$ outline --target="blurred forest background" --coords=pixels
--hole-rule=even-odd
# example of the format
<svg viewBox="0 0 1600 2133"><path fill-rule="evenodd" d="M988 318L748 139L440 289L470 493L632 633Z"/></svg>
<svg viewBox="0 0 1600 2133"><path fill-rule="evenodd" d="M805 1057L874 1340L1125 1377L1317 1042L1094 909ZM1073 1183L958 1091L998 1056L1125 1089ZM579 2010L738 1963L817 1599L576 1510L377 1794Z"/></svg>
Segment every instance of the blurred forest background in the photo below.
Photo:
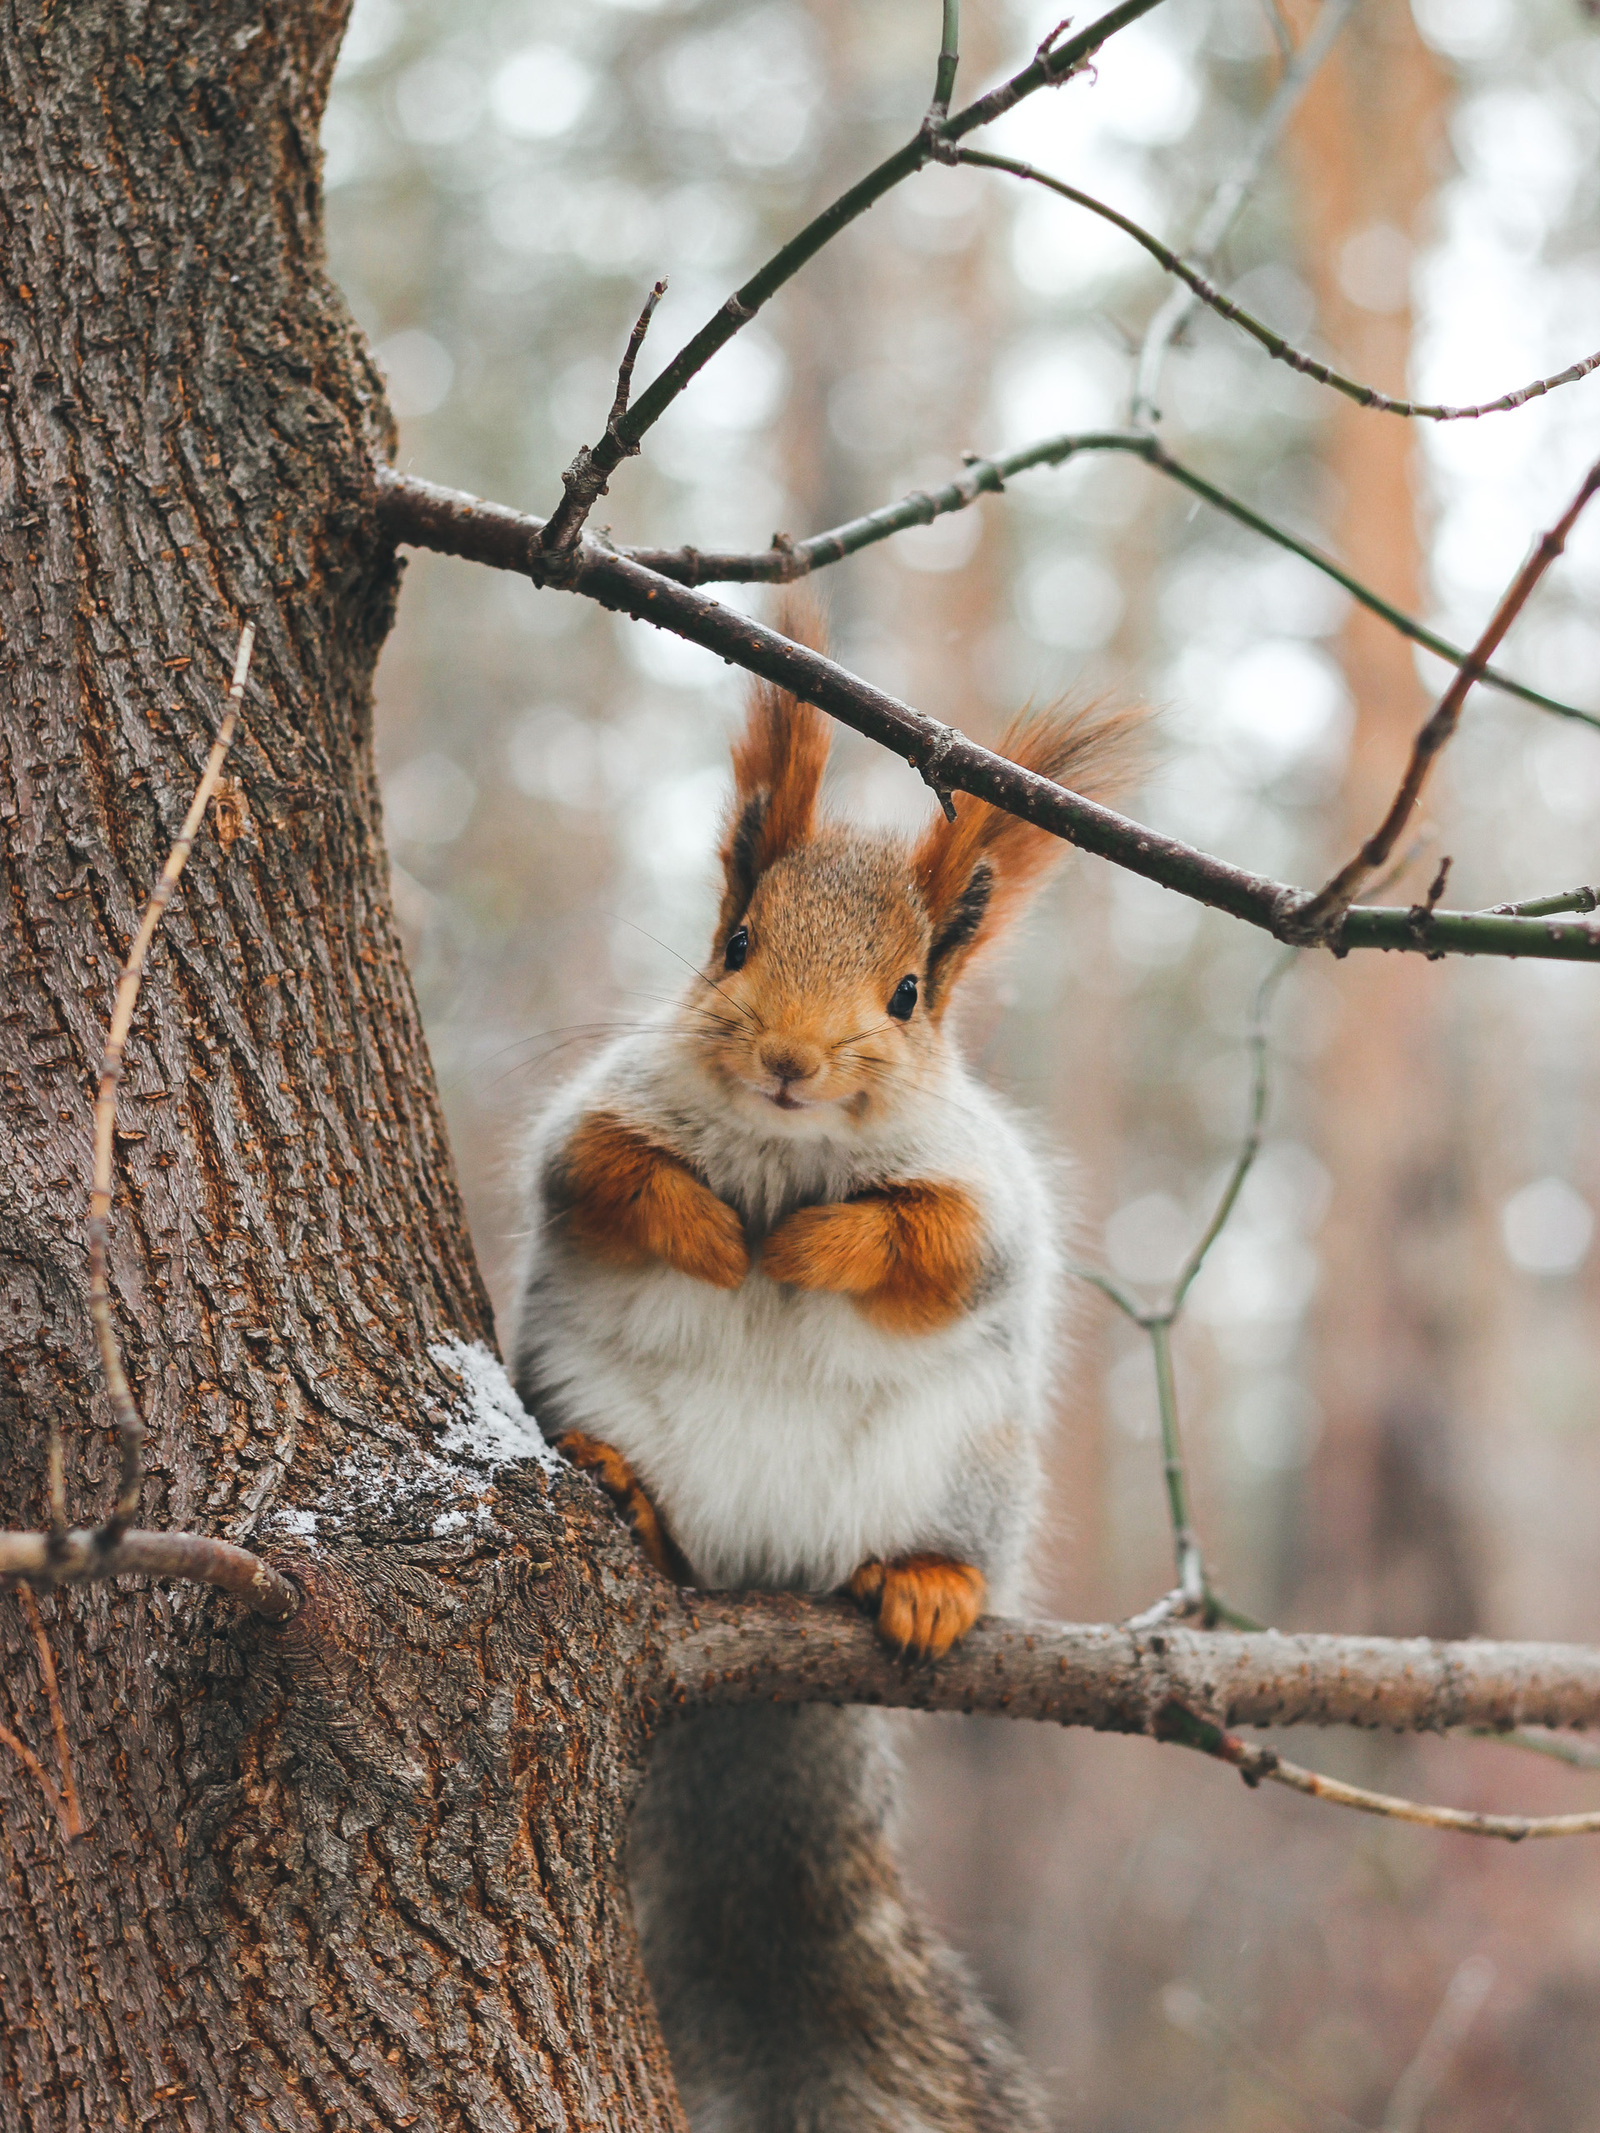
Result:
<svg viewBox="0 0 1600 2133"><path fill-rule="evenodd" d="M1600 976L1585 966L1302 957L1276 998L1267 1147L1178 1332L1179 1397L1207 1558L1234 1603L1284 1627L1594 1640L1600 1583L1600 1338L1596 1331ZM908 1725L911 1872L1022 2038L1071 2129L1600 2128L1600 1858L1587 1846L1496 1847L1247 1792L1222 1771L1152 1746L965 1720ZM915 127L932 86L938 0L358 0L325 131L333 265L389 376L404 469L543 512L576 445L599 434L625 333L652 278L671 277L639 371L645 379L777 242ZM598 1035L656 1012L704 950L735 679L695 648L495 572L414 557L380 676L379 735L396 888L485 1273L504 1307L518 1218L510 1177L520 1120ZM1123 456L1019 476L1007 493L820 576L839 656L921 708L987 739L1020 701L1070 690L1146 699L1159 710L1159 761L1134 811L1243 864L1314 883L1375 819L1443 672L1304 565ZM1129 421L1141 338L1169 286L1134 244L1062 201L994 174L931 167L853 227L710 366L617 478L598 514L622 540L751 547L812 532L955 472L961 455ZM1290 337L1391 392L1467 402L1555 370L1600 343L1600 34L1577 0L1357 0L1219 256L1223 285ZM1252 994L1275 952L1260 934L1087 859L1053 891L967 1032L986 1069L1075 1165L1080 1248L1137 1286L1169 1275L1199 1230L1245 1125ZM1355 409L1201 314L1166 359L1154 397L1168 447L1463 644L1600 448L1600 379L1486 421L1437 428ZM1306 0L1170 0L1111 44L1094 76L1024 104L981 143L1036 160L1183 246L1317 12ZM1084 1620L1128 1615L1172 1584L1149 1344L1085 1289L1062 1404L1039 1605ZM1422 894L1442 852L1455 855L1449 901L1467 908L1597 880L1600 733L1480 689L1430 800L1438 837L1387 901ZM1294 1752L1360 1782L1452 1802L1550 1812L1595 1802L1600 1780L1490 1743L1325 1739ZM1501 657L1536 687L1600 707L1600 515L1591 514ZM1057 18L1058 0L968 0L959 102L1022 60ZM833 774L840 807L909 824L930 802L906 766L841 731Z"/></svg>

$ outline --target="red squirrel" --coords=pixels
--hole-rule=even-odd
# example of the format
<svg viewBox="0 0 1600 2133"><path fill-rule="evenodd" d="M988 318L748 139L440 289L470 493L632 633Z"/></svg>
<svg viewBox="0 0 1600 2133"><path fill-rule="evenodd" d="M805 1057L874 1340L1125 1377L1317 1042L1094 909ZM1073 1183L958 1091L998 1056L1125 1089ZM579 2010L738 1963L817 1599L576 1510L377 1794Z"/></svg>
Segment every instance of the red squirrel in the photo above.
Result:
<svg viewBox="0 0 1600 2133"><path fill-rule="evenodd" d="M620 1506L657 1569L687 1585L850 1591L891 1645L918 1660L942 1657L988 1606L1015 1608L1041 1489L1038 1445L1049 1416L1059 1264L1051 1164L962 1060L953 1031L961 981L1012 922L1064 848L1047 834L965 796L911 840L830 822L819 806L830 727L812 707L762 683L734 751L734 793L722 841L722 898L706 966L660 1025L620 1038L582 1070L537 1119L528 1154L530 1233L515 1351L517 1386L547 1432ZM657 1744L631 1847L644 1954L695 2133L824 2133L824 2129L1023 2129L1043 2123L1029 2083L959 1966L906 1907L887 1839L893 1760L876 1713L811 1709L726 1711L668 1727ZM1080 792L1097 792L1127 764L1133 716L1079 711L1021 718L999 743L1002 754Z"/></svg>

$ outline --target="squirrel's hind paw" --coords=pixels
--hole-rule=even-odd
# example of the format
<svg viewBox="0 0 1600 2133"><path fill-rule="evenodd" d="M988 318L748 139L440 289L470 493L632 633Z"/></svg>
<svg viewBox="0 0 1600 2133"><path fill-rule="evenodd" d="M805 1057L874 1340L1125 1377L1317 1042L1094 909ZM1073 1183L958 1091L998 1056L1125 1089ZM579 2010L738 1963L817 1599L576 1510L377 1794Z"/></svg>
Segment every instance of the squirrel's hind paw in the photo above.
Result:
<svg viewBox="0 0 1600 2133"><path fill-rule="evenodd" d="M918 1658L940 1658L978 1621L986 1595L986 1579L978 1568L933 1554L907 1556L894 1564L873 1560L861 1565L848 1581L851 1594L876 1615L879 1637L898 1650Z"/></svg>
<svg viewBox="0 0 1600 2133"><path fill-rule="evenodd" d="M683 1586L693 1582L691 1570L650 1496L625 1457L613 1447L580 1431L569 1431L556 1440L556 1447L572 1464L593 1477L629 1524L639 1545L655 1569L664 1576Z"/></svg>

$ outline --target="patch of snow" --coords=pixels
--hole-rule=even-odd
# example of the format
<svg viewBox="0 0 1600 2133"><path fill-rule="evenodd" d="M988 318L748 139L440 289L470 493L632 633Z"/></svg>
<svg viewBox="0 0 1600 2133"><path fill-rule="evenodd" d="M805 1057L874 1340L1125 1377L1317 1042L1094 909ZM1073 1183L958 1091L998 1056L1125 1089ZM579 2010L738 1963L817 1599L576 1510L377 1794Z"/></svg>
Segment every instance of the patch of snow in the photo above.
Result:
<svg viewBox="0 0 1600 2133"><path fill-rule="evenodd" d="M317 1513L306 1509L283 1509L277 1515L276 1524L283 1534L301 1537L310 1537L316 1534L318 1526Z"/></svg>
<svg viewBox="0 0 1600 2133"><path fill-rule="evenodd" d="M454 1337L430 1346L432 1360L461 1377L465 1402L439 1440L442 1450L463 1454L491 1468L515 1461L535 1459L549 1472L559 1472L559 1461L511 1385L501 1362L480 1342L469 1343Z"/></svg>
<svg viewBox="0 0 1600 2133"><path fill-rule="evenodd" d="M466 1511L459 1509L454 1509L440 1514L432 1521L431 1532L434 1537L440 1537L465 1529L473 1522Z"/></svg>

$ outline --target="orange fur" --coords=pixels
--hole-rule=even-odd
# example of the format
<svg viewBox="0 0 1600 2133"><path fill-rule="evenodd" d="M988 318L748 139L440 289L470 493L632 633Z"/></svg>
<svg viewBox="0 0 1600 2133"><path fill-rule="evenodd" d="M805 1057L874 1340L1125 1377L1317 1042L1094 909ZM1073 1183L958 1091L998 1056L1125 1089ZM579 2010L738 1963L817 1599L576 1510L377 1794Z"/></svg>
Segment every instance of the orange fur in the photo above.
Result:
<svg viewBox="0 0 1600 2133"><path fill-rule="evenodd" d="M1068 847L1062 840L968 795L957 795L955 821L937 814L917 843L911 863L934 936L927 991L930 1010L937 1014L947 1002L955 978L973 954L996 941ZM1108 714L1092 705L1067 714L1054 711L1024 715L1013 721L996 745L998 754L1087 798L1106 798L1125 782L1135 762L1135 737L1144 715L1129 711Z"/></svg>
<svg viewBox="0 0 1600 2133"><path fill-rule="evenodd" d="M915 1554L888 1565L875 1559L860 1566L850 1579L849 1590L876 1617L879 1637L899 1650L919 1658L940 1658L970 1630L983 1611L987 1582L979 1569L935 1554Z"/></svg>
<svg viewBox="0 0 1600 2133"><path fill-rule="evenodd" d="M658 1572L680 1584L692 1583L691 1572L652 1500L625 1457L613 1447L581 1431L569 1431L556 1440L556 1447L573 1465L590 1474L609 1497L630 1526L642 1550Z"/></svg>
<svg viewBox="0 0 1600 2133"><path fill-rule="evenodd" d="M783 1221L766 1240L760 1263L771 1279L797 1287L849 1294L869 1321L892 1333L927 1332L952 1322L965 1308L975 1285L981 1256L982 1218L970 1195L954 1185L927 1184L889 1186L836 1203L802 1208Z"/></svg>
<svg viewBox="0 0 1600 2133"><path fill-rule="evenodd" d="M596 1112L581 1121L566 1149L555 1190L572 1237L593 1255L614 1264L635 1265L653 1258L720 1288L737 1288L751 1265L740 1220L735 1211L716 1197L675 1155L651 1141L614 1114Z"/></svg>
<svg viewBox="0 0 1600 2133"><path fill-rule="evenodd" d="M721 850L725 884L718 938L737 922L761 873L789 851L810 840L815 830L817 805L830 746L831 724L818 710L763 679L752 687L745 729L732 749L735 791ZM824 649L823 631L817 609L801 596L789 594L780 610L776 625L789 639L813 649Z"/></svg>

